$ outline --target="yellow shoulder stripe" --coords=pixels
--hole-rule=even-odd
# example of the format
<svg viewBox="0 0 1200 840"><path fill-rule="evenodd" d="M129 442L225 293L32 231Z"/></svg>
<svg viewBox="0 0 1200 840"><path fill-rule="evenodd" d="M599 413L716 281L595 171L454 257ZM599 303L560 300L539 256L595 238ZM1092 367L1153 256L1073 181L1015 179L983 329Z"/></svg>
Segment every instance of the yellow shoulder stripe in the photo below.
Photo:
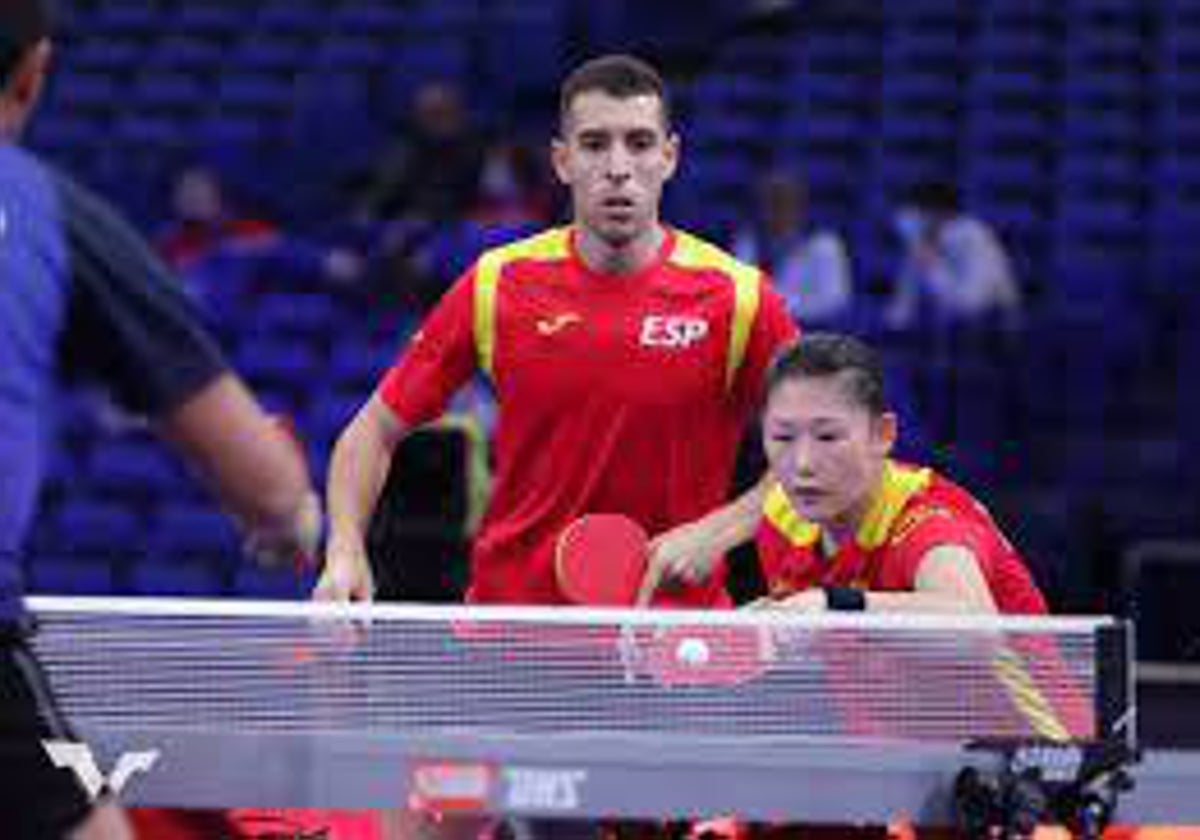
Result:
<svg viewBox="0 0 1200 840"><path fill-rule="evenodd" d="M879 492L873 501L858 529L856 541L861 548L868 551L880 548L888 538L892 527L912 497L927 487L932 478L931 469L901 466L891 461L886 461ZM780 484L773 482L763 502L763 516L795 546L813 545L819 537L819 526L801 517L794 508Z"/></svg>
<svg viewBox="0 0 1200 840"><path fill-rule="evenodd" d="M752 327L759 307L761 271L755 267L740 261L721 249L697 237L682 231L676 231L676 244L669 259L671 263L687 269L715 269L730 277L734 284L735 306L726 361L725 381L727 389L731 389L743 362Z"/></svg>
<svg viewBox="0 0 1200 840"><path fill-rule="evenodd" d="M519 260L551 261L565 259L568 253L568 227L559 227L485 252L476 263L474 281L474 335L479 367L490 378L494 376L495 345L496 339L496 300L498 283L504 267L509 263Z"/></svg>
<svg viewBox="0 0 1200 840"><path fill-rule="evenodd" d="M890 460L885 463L884 472L879 491L859 527L856 540L865 551L880 548L888 538L896 519L913 496L928 486L932 477L931 469L902 466Z"/></svg>
<svg viewBox="0 0 1200 840"><path fill-rule="evenodd" d="M816 543L819 535L819 528L816 524L802 518L790 503L781 485L777 482L773 482L765 497L763 505L763 514L767 521L793 545L799 547L810 546Z"/></svg>

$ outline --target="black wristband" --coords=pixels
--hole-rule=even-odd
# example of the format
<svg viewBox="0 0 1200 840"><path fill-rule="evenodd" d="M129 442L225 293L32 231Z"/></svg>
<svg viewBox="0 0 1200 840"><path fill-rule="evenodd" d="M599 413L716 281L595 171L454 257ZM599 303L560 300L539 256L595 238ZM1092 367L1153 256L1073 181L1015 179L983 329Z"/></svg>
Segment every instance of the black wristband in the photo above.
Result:
<svg viewBox="0 0 1200 840"><path fill-rule="evenodd" d="M858 588L842 586L828 586L824 588L827 609L831 611L850 611L861 612L866 610L866 596L864 591Z"/></svg>

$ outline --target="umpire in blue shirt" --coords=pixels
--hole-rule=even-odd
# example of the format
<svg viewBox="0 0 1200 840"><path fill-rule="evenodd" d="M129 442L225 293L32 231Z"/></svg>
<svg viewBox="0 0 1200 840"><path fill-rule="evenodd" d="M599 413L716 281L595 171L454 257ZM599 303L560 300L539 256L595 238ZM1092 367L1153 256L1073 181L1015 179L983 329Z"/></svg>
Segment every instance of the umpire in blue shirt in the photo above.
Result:
<svg viewBox="0 0 1200 840"><path fill-rule="evenodd" d="M0 0L0 835L6 838L127 838L133 835L123 814L109 798L90 801L70 771L53 768L41 741L72 737L28 644L29 627L22 606L21 550L32 519L44 467L42 445L50 398L65 376L83 375L101 382L124 408L145 416L206 481L240 525L253 552L275 558L315 553L321 513L300 451L263 410L227 365L177 284L138 236L107 203L16 143L39 97L52 57L46 0Z"/></svg>

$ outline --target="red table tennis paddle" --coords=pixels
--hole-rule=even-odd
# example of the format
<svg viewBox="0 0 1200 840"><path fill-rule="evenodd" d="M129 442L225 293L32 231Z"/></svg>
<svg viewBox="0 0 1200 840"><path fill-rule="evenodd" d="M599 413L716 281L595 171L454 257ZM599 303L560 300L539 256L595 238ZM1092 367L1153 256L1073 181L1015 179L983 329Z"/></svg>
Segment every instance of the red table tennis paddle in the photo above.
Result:
<svg viewBox="0 0 1200 840"><path fill-rule="evenodd" d="M567 600L579 605L617 607L647 606L658 585L658 576L649 566L649 538L645 530L633 519L619 514L588 514L577 519L562 531L557 542L555 556L555 573L560 590Z"/></svg>
<svg viewBox="0 0 1200 840"><path fill-rule="evenodd" d="M649 563L649 537L637 522L618 514L589 514L578 519L560 534L555 559L559 590L573 603L594 606L646 607L661 581ZM718 686L736 685L754 678L768 667L772 659L762 628L741 626L681 625L656 629L627 629L622 634L621 652L627 668L648 676L665 686L699 685Z"/></svg>

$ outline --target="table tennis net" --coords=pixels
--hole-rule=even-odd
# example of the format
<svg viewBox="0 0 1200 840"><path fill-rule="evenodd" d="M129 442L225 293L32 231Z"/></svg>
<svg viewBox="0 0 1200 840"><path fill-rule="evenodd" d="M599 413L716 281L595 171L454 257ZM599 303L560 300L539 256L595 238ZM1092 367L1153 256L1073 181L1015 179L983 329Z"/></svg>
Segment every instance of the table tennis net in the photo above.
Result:
<svg viewBox="0 0 1200 840"><path fill-rule="evenodd" d="M958 742L984 737L1096 737L1103 619L936 619L932 617L812 616L736 613L633 612L577 609L384 606L354 607L156 599L76 599L30 598L39 629L34 642L65 714L80 725L187 732L589 735L759 739L913 739Z"/></svg>

